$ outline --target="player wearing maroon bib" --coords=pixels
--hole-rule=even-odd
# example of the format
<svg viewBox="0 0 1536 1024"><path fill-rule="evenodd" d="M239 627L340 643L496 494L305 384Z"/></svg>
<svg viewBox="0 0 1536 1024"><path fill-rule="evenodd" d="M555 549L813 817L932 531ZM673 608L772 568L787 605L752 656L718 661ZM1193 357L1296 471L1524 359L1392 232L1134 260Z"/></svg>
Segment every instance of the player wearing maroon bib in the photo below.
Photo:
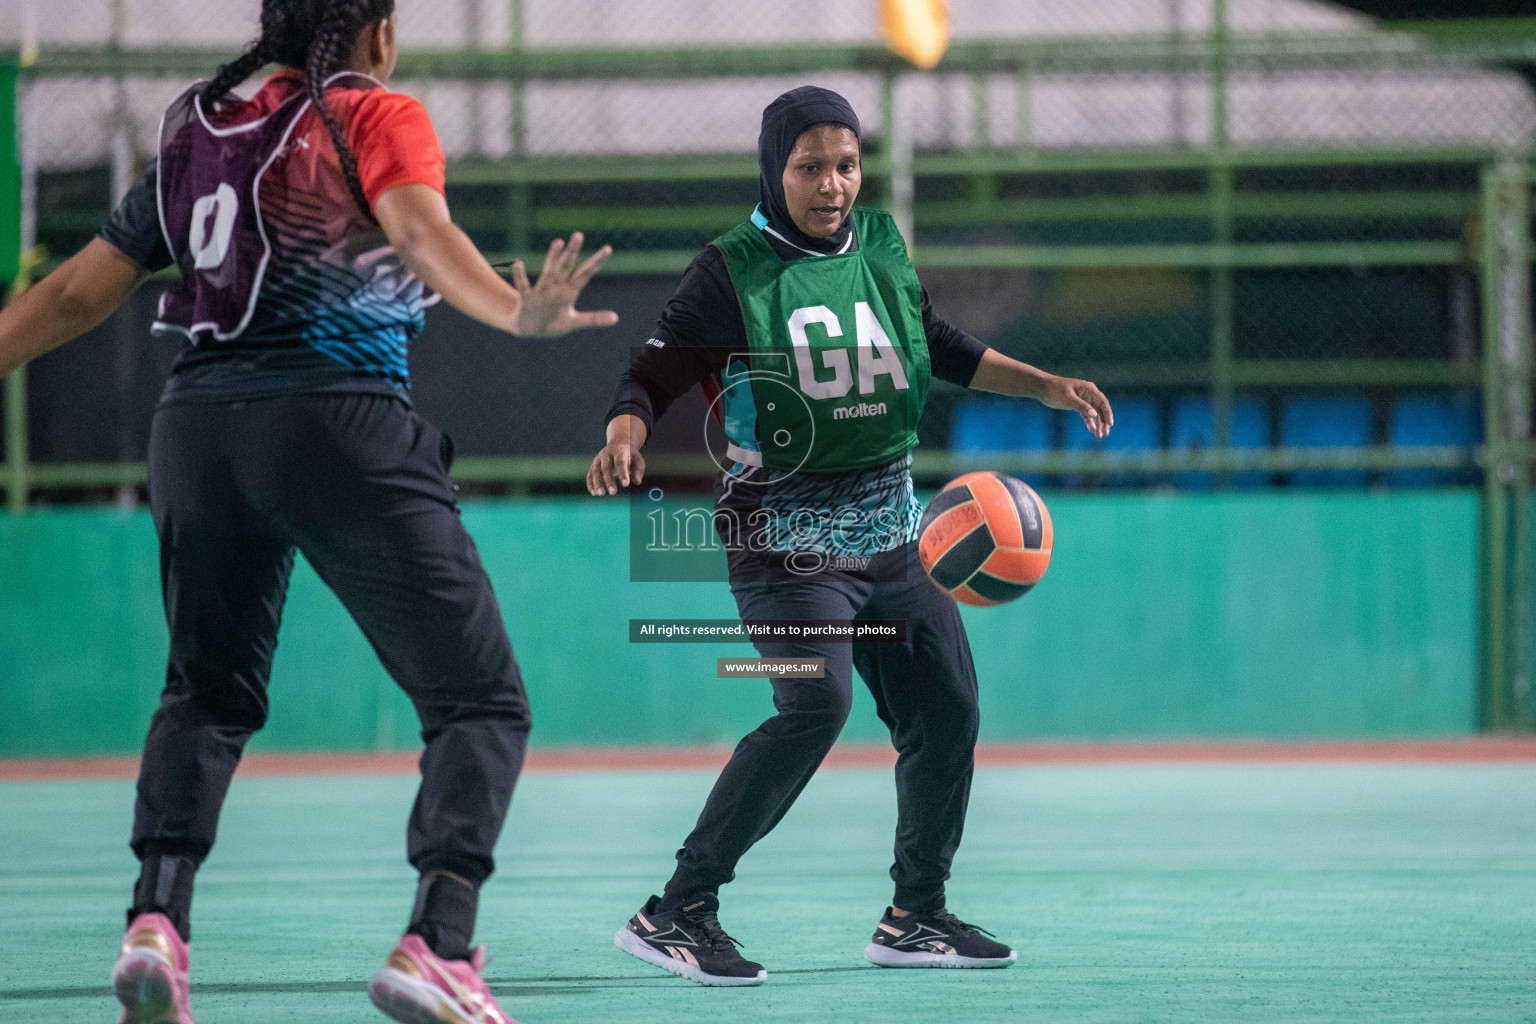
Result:
<svg viewBox="0 0 1536 1024"><path fill-rule="evenodd" d="M554 243L536 286L519 263L508 286L452 222L443 194L444 159L426 112L417 101L385 89L396 55L393 0L263 0L261 37L245 54L172 102L161 126L158 158L95 240L0 313L0 375L100 323L152 271L176 265L181 281L164 294L154 328L187 338L154 417L149 450L150 500L159 542L170 650L165 691L150 726L142 760L131 845L142 865L113 982L127 1024L190 1024L187 941L194 874L213 845L220 808L246 742L266 722L268 679L289 575L300 550L358 623L392 676L412 698L423 726L422 785L408 828L408 855L421 877L408 929L369 988L375 1005L400 1021L445 1020L509 1024L480 977L481 951L470 949L479 887L495 868L492 854L523 759L529 721L526 696L492 587L458 515L448 439L410 405L406 350L437 295L484 323L518 335L554 335L617 322L612 312L576 312L574 302L609 250L580 263L581 235ZM232 94L233 87L269 62L283 66L247 101Z"/></svg>

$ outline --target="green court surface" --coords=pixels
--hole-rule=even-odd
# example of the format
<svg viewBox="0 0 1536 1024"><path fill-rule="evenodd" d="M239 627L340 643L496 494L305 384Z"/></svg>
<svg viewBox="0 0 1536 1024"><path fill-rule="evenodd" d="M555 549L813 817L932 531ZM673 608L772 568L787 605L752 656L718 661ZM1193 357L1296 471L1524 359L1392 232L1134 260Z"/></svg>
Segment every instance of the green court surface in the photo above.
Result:
<svg viewBox="0 0 1536 1024"><path fill-rule="evenodd" d="M749 854L725 896L721 921L771 973L761 989L703 990L619 953L611 934L666 877L672 852L691 824L712 779L705 773L533 774L522 780L499 854L501 869L483 893L480 936L493 955L487 974L507 1011L526 1024L692 1021L1014 1021L1047 1022L1299 1021L1536 1022L1536 765L1355 765L1291 764L992 768L979 771L949 905L1017 946L1020 960L1010 971L888 971L866 966L860 954L887 899L894 794L888 772L832 769L818 776L779 829ZM415 782L405 777L239 778L223 816L221 844L202 872L194 916L194 1005L200 1024L385 1020L367 1004L363 986L403 924L414 885L403 859L404 824ZM0 892L7 922L0 968L0 1020L66 1024L117 1020L105 985L133 867L125 846L133 791L129 782L40 782L0 784Z"/></svg>

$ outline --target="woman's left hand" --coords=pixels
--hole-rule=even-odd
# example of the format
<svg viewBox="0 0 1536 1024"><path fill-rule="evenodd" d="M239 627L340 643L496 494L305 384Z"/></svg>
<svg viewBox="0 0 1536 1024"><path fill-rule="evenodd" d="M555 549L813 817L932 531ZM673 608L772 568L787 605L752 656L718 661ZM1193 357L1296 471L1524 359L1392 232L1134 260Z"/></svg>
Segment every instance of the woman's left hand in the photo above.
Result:
<svg viewBox="0 0 1536 1024"><path fill-rule="evenodd" d="M618 315L612 311L577 311L575 304L582 290L613 251L605 245L584 262L579 262L584 235L579 232L572 235L568 243L558 237L552 243L537 282L532 284L522 260L512 266L512 282L522 300L513 333L527 337L557 336L582 328L611 327L618 323Z"/></svg>
<svg viewBox="0 0 1536 1024"><path fill-rule="evenodd" d="M1109 401L1091 381L1062 377L1051 377L1045 384L1044 394L1040 398L1043 404L1054 409L1078 411L1089 431L1098 439L1107 436L1113 424L1113 414Z"/></svg>

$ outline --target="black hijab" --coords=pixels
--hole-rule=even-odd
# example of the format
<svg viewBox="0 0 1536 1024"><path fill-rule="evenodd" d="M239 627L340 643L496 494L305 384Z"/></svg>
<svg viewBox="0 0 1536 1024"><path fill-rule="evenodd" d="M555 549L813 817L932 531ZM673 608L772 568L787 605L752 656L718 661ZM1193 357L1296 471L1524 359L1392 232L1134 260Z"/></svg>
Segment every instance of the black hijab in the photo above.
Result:
<svg viewBox="0 0 1536 1024"><path fill-rule="evenodd" d="M852 230L852 218L848 216L831 237L820 239L807 235L796 227L787 208L782 181L783 172L797 139L811 126L829 122L845 126L859 136L860 128L858 118L848 101L836 92L815 86L803 86L780 95L764 110L759 139L760 191L760 217L753 217L760 224L765 217L768 226L796 246L819 253L837 252L845 245Z"/></svg>

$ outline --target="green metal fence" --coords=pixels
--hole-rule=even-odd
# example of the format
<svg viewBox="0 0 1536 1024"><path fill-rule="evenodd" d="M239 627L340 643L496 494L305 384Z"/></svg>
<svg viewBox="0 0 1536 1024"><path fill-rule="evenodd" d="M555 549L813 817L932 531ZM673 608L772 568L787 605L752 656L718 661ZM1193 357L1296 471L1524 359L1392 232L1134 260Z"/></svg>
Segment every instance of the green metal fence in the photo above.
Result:
<svg viewBox="0 0 1536 1024"><path fill-rule="evenodd" d="M1208 392L1215 415L1216 445L1130 454L1060 450L987 456L987 466L1015 472L1099 474L1110 471L1241 470L1478 468L1483 482L1484 721L1495 728L1531 724L1532 584L1530 277L1530 194L1536 125L1523 81L1509 69L1536 64L1536 30L1522 22L1493 37L1362 30L1324 35L1230 32L1224 0L1213 0L1209 31L1130 38L960 41L933 75L970 88L966 142L919 145L917 129L933 118L914 108L912 85L929 82L873 43L561 49L525 47L517 3L506 48L408 51L397 74L408 85L506 84L507 156L469 155L450 164L455 217L498 257L536 257L550 236L576 229L621 242L608 274L678 274L708 238L739 220L756 187L757 165L749 151L541 154L528 141L531 96L539 89L575 82L639 87L854 75L873 86L879 114L867 137L866 197L891 209L907 231L919 270L1055 273L1133 268L1183 271L1198 278L1200 347L1053 359L1050 369L1093 378L1107 388L1185 388ZM1450 269L1476 279L1481 351L1378 356L1325 350L1245 351L1241 330L1240 275L1267 272L1353 273ZM1245 389L1382 389L1461 388L1482 396L1486 438L1470 447L1238 448L1230 445L1234 402ZM1052 142L1045 93L1105 88L1132 95L1142 87L1190 97L1180 116L1190 122L1165 139L1092 145ZM80 77L162 84L205 73L230 54L224 49L44 48L22 69L19 88ZM24 377L7 380L4 488L13 511L49 488L142 483L142 463L33 462L29 457ZM580 480L587 460L569 455L516 454L467 457L456 468L462 480L522 486ZM96 223L105 210L61 207L33 211L41 232ZM1383 115L1370 98L1397 89L1415 97L1425 127ZM916 473L929 481L973 464L954 452L924 451ZM1364 95L1356 114L1322 116L1306 96ZM1477 99L1498 94L1507 116ZM1304 98L1263 107L1274 96Z"/></svg>

